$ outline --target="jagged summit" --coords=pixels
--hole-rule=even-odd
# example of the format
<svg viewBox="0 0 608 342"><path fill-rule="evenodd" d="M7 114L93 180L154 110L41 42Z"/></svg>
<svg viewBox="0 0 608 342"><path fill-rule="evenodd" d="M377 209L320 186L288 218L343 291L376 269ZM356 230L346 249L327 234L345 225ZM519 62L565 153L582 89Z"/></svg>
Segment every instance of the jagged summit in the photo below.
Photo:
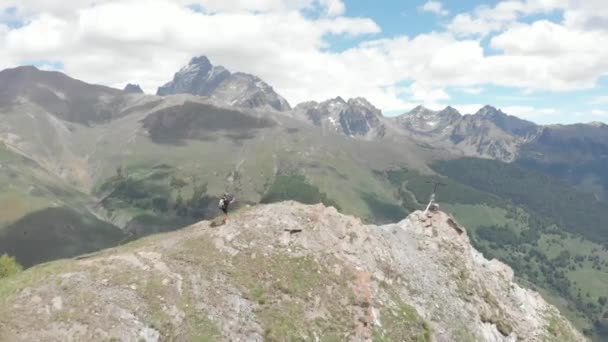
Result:
<svg viewBox="0 0 608 342"><path fill-rule="evenodd" d="M294 108L295 115L303 118L307 120L329 132L336 132L347 136L356 137L361 137L369 139L383 137L386 131L386 128L382 120L383 116L381 111L363 97L352 98L346 101L339 96L320 103L314 101L302 103L298 105Z"/></svg>
<svg viewBox="0 0 608 342"><path fill-rule="evenodd" d="M213 67L208 57L203 55L204 56L196 56L191 59L189 63L189 65L197 65L203 68L211 69Z"/></svg>
<svg viewBox="0 0 608 342"><path fill-rule="evenodd" d="M531 135L537 132L538 127L535 123L506 114L501 110L489 105L486 105L477 112L474 116L493 122L497 126L506 132L518 136L523 136L523 137Z"/></svg>
<svg viewBox="0 0 608 342"><path fill-rule="evenodd" d="M60 261L35 267L0 284L1 305L0 339L13 341L52 340L191 340L195 339L252 341L333 338L338 340L439 341L545 341L550 340L583 341L582 336L550 305L537 294L514 283L512 269L495 260L488 261L471 246L465 230L446 214L437 211L428 216L416 211L402 222L383 226L369 226L322 205L306 206L292 201L246 209L234 214L228 223L218 227L206 221L176 232L150 237L132 244L72 260Z"/></svg>
<svg viewBox="0 0 608 342"><path fill-rule="evenodd" d="M461 118L461 114L455 109L449 106L440 111L433 111L423 106L419 105L407 113L401 115L396 118L397 123L401 127L416 133L421 134L440 133L450 128Z"/></svg>
<svg viewBox="0 0 608 342"><path fill-rule="evenodd" d="M433 111L427 108L422 105L418 105L409 112L402 115L423 115L429 113L433 113L436 111Z"/></svg>
<svg viewBox="0 0 608 342"><path fill-rule="evenodd" d="M193 57L188 64L180 69L174 76L173 80L158 89L157 94L163 96L177 94L190 94L209 97L229 105L251 108L270 108L280 111L290 110L288 102L274 91L272 87L256 76L240 72L232 73L222 66L214 66L206 56Z"/></svg>
<svg viewBox="0 0 608 342"><path fill-rule="evenodd" d="M134 84L130 83L126 85L123 91L127 93L136 94L142 94L144 93L140 86L138 84Z"/></svg>

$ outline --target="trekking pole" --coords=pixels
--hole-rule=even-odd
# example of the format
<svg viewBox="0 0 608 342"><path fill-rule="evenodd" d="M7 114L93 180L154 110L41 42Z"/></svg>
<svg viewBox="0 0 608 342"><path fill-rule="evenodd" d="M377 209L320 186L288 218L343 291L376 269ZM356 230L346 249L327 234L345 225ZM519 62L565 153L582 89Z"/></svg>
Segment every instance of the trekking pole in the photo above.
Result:
<svg viewBox="0 0 608 342"><path fill-rule="evenodd" d="M429 202L424 212L425 216L435 202L436 192L438 187L441 186L447 186L447 184L439 182L427 181L426 182L426 183L435 185L434 186L433 191L430 197Z"/></svg>

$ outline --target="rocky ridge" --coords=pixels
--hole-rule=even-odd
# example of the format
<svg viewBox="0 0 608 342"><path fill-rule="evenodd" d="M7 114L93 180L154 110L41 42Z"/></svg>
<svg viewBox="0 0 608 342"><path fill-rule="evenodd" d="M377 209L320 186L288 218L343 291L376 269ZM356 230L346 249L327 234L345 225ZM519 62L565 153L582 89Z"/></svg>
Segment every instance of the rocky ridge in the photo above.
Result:
<svg viewBox="0 0 608 342"><path fill-rule="evenodd" d="M123 91L127 93L134 94L142 94L144 93L140 86L137 84L132 84L130 83L126 85Z"/></svg>
<svg viewBox="0 0 608 342"><path fill-rule="evenodd" d="M394 341L584 341L583 337L550 305L538 293L523 288L513 281L513 270L497 260L487 260L471 246L466 231L445 213L437 211L429 215L417 211L401 222L383 226L363 225L359 219L342 215L333 208L285 202L244 209L234 214L226 224L217 226L217 222L202 222L176 232L149 237L131 244L72 260L59 261L35 267L0 283L0 340L17 341L117 340L124 341L204 340L249 341L305 339L309 340Z"/></svg>
<svg viewBox="0 0 608 342"><path fill-rule="evenodd" d="M354 137L362 137L371 139L384 137L386 130L381 111L364 98L355 98L345 101L341 97L337 97L320 103L314 101L302 103L298 105L294 108L295 116L309 121L314 125L320 127L327 132L333 132L344 135Z"/></svg>
<svg viewBox="0 0 608 342"><path fill-rule="evenodd" d="M240 72L232 73L222 66L213 66L206 56L192 58L190 62L176 73L173 80L158 89L157 94L161 96L180 94L189 94L209 97L213 99L232 106L248 108L265 108L283 111L291 109L288 102L274 91L272 87L256 76Z"/></svg>
<svg viewBox="0 0 608 342"><path fill-rule="evenodd" d="M411 136L416 140L443 147L468 156L490 158L508 162L514 161L518 156L521 146L535 139L541 131L541 127L535 124L504 113L500 110L490 106L485 106L473 115L462 115L455 109L449 106L440 111L435 111L419 106L408 112L391 120L406 134Z"/></svg>

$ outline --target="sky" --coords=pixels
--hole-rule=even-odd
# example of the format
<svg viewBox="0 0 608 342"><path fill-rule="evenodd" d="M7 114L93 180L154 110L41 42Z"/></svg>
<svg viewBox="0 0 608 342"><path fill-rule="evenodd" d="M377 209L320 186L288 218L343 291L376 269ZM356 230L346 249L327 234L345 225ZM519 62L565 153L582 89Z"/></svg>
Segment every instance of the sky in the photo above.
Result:
<svg viewBox="0 0 608 342"><path fill-rule="evenodd" d="M194 56L207 55L214 65L222 65L230 70L252 73L262 78L293 105L308 100L321 101L338 96L345 98L364 96L388 116L404 113L421 104L434 110L450 105L465 113L473 113L488 103L508 113L543 124L599 121L608 122L608 0L498 0L490 1L456 0L433 1L419 0L135 0L0 0L0 69L30 64L49 70L57 70L84 81L122 88L128 82L140 84L145 92L152 94Z"/></svg>

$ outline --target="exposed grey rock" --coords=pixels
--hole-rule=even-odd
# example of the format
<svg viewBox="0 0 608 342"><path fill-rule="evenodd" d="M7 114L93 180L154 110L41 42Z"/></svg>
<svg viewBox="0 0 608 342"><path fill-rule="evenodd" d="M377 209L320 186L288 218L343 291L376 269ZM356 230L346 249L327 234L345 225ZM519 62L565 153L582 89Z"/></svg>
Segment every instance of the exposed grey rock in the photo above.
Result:
<svg viewBox="0 0 608 342"><path fill-rule="evenodd" d="M142 94L144 93L140 86L137 84L132 84L130 83L126 85L124 89L124 92L128 93L137 94Z"/></svg>
<svg viewBox="0 0 608 342"><path fill-rule="evenodd" d="M110 340L189 340L198 339L238 341L290 340L295 336L308 341L332 333L347 341L368 341L374 337L394 341L554 341L584 341L583 337L558 311L538 294L515 283L512 269L497 260L488 260L471 246L466 230L445 213L438 211L426 215L417 211L401 222L383 226L363 225L359 219L342 215L333 208L287 202L260 206L234 214L226 224L214 227L206 221L178 231L150 238L101 253L88 259L57 262L29 270L15 278L0 307L0 340L21 341Z"/></svg>
<svg viewBox="0 0 608 342"><path fill-rule="evenodd" d="M491 106L486 106L473 115L461 115L455 108L447 107L440 111L434 111L418 106L411 111L393 119L397 126L417 141L421 141L436 147L445 148L469 156L489 158L510 162L516 159L521 146L534 138L538 130L538 126L533 123L510 116Z"/></svg>
<svg viewBox="0 0 608 342"><path fill-rule="evenodd" d="M532 122L518 118L514 116L506 114L500 110L488 105L486 105L474 115L484 120L488 120L494 123L498 127L507 132L518 136L525 137L535 134L539 127Z"/></svg>
<svg viewBox="0 0 608 342"><path fill-rule="evenodd" d="M299 104L294 110L296 116L302 117L329 132L335 132L353 137L377 138L385 136L386 129L381 111L375 107L364 98L356 98L345 101L340 97L321 102L307 102Z"/></svg>
<svg viewBox="0 0 608 342"><path fill-rule="evenodd" d="M447 107L440 111L432 111L422 106L418 106L411 111L396 118L397 123L404 128L419 133L424 134L439 133L450 128L461 119L461 114L455 109L451 107Z"/></svg>
<svg viewBox="0 0 608 342"><path fill-rule="evenodd" d="M232 73L222 66L213 66L207 57L201 56L194 58L175 75L174 80L159 88L157 94L163 96L177 94L190 94L209 97L232 106L251 108L270 108L280 111L290 110L288 102L274 91L272 87L257 77L246 73Z"/></svg>

